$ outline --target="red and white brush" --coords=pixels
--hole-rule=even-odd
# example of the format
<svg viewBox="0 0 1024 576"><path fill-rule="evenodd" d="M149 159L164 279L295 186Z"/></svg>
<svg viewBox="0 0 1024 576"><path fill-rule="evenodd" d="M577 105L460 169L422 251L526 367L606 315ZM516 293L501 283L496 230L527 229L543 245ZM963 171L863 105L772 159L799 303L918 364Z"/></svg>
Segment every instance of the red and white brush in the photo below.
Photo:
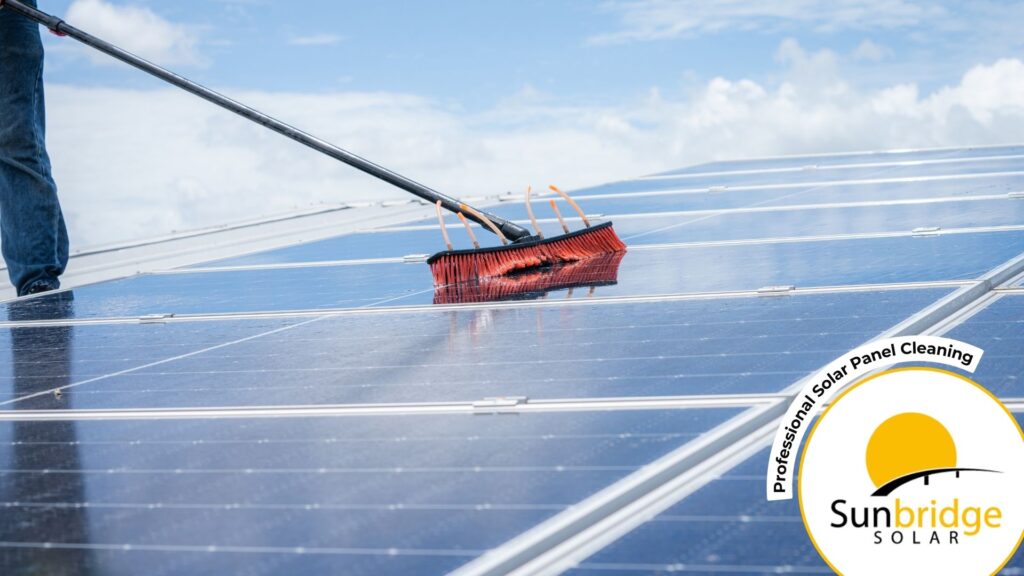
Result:
<svg viewBox="0 0 1024 576"><path fill-rule="evenodd" d="M502 242L501 246L480 248L473 237L475 249L452 250L445 234L446 250L435 254L428 259L435 285L439 286L504 275L512 272L562 263L574 262L601 255L618 253L626 250L626 246L617 236L610 222L592 225L580 207L564 192L553 185L549 188L561 196L579 215L585 227L571 232L552 201L552 205L565 233L561 235L545 238L539 228L530 203L530 188L526 192L527 211L536 231L534 235L506 220L498 219L504 226L500 227L492 221L494 217L461 203L458 214L465 223L464 213L497 235ZM510 242L508 236L510 227L515 227L515 239ZM441 203L438 202L439 219ZM443 219L440 226L445 229Z"/></svg>
<svg viewBox="0 0 1024 576"><path fill-rule="evenodd" d="M574 288L591 288L590 296L596 287L616 285L618 266L625 253L620 251L596 256L582 260L516 272L504 275L480 278L469 281L435 286L434 304L453 304L542 298L557 290L568 290L567 297L571 297Z"/></svg>

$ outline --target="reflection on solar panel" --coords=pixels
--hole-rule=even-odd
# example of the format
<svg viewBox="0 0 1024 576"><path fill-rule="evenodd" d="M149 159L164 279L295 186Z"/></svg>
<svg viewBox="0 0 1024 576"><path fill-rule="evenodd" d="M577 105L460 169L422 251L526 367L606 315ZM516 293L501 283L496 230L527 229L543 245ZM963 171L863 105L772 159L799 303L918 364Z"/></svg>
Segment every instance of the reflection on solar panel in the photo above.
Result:
<svg viewBox="0 0 1024 576"><path fill-rule="evenodd" d="M582 264L551 275L435 291L425 264L407 256L439 248L440 236L426 209L404 224L255 252L242 246L233 257L1 304L7 320L0 329L0 571L9 572L126 574L435 573L485 574L522 573L828 573L807 539L794 503L765 502L761 477L769 436L794 384L835 356L883 334L948 334L987 350L977 377L1016 410L1024 411L1024 287L1024 199L1024 146L813 156L716 163L577 191L585 209L613 220L631 248L621 261ZM494 211L516 219L526 216L521 204L500 203ZM1020 554L1006 573L1024 572Z"/></svg>

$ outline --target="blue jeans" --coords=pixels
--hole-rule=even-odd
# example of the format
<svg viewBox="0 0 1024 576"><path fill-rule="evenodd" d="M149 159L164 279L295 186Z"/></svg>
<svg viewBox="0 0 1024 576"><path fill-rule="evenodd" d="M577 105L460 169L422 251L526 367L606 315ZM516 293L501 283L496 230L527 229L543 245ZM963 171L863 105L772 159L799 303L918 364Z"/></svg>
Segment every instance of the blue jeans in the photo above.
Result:
<svg viewBox="0 0 1024 576"><path fill-rule="evenodd" d="M68 237L45 144L45 121L42 73L43 69L43 50L38 25L9 9L0 9L0 230L3 256L7 264L10 279L21 296L40 283L55 289L68 261Z"/></svg>

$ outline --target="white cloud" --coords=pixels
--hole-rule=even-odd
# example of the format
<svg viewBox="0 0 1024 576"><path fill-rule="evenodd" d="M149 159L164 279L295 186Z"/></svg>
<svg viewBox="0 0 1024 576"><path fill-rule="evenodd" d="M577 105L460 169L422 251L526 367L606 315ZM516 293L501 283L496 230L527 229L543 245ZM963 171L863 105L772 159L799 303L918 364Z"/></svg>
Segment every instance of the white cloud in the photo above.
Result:
<svg viewBox="0 0 1024 576"><path fill-rule="evenodd" d="M860 90L845 79L830 53L807 53L794 42L786 42L778 53L790 68L783 80L771 86L744 79L713 78L692 94L670 97L653 90L645 97L615 106L566 106L529 88L482 114L459 115L430 100L400 94L339 92L334 94L238 93L237 98L408 176L455 195L476 195L554 183L573 188L717 159L871 149L974 145L1013 142L1024 132L1024 62L1010 58L970 68L956 84L923 94L915 84L894 85L878 90ZM50 149L75 247L222 223L318 203L404 197L404 193L190 96L173 90L139 91L55 86L49 87Z"/></svg>
<svg viewBox="0 0 1024 576"><path fill-rule="evenodd" d="M973 120L984 126L990 126L1019 116L1024 112L1024 101L1021 97L1024 92L1024 62L1017 59L1000 59L991 65L974 67L967 72L959 85L942 89L928 100L928 106L934 114L943 114L954 108L965 110ZM1020 124L1016 123L1016 129L1020 130ZM1021 138L1020 131L1014 137Z"/></svg>
<svg viewBox="0 0 1024 576"><path fill-rule="evenodd" d="M293 37L289 39L288 43L292 45L303 46L316 46L335 45L340 43L344 37L333 34L313 34L308 35Z"/></svg>
<svg viewBox="0 0 1024 576"><path fill-rule="evenodd" d="M871 62L878 62L890 57L892 53L890 49L869 39L864 39L855 49L852 54L853 60Z"/></svg>
<svg viewBox="0 0 1024 576"><path fill-rule="evenodd" d="M188 27L170 22L147 8L130 5L117 5L101 0L74 0L68 10L65 18L69 23L146 59L165 65L194 65L203 63L197 48L198 38ZM106 64L114 62L112 58L83 47L83 51L93 63Z"/></svg>
<svg viewBox="0 0 1024 576"><path fill-rule="evenodd" d="M620 14L621 26L619 30L590 37L591 43L604 44L657 40L699 33L710 33L731 30L749 30L776 29L792 23L822 31L897 28L919 25L944 18L947 13L945 9L932 3L914 0L763 0L756 2L745 0L611 0L604 5L607 10Z"/></svg>

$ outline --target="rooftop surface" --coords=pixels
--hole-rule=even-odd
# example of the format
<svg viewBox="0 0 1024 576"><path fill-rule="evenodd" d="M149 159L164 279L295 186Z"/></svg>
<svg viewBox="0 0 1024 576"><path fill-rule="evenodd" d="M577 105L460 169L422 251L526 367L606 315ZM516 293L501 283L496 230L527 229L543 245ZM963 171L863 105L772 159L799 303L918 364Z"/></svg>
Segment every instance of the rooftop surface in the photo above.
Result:
<svg viewBox="0 0 1024 576"><path fill-rule="evenodd" d="M596 221L611 220L630 250L622 259L602 260L506 283L435 289L421 256L443 248L433 208L418 203L335 207L76 255L63 292L0 302L0 568L4 572L121 574L440 573L478 574L829 573L804 532L795 502L766 502L762 489L767 451L779 417L803 378L862 342L890 335L949 335L986 349L976 378L1021 416L1024 407L1024 146L858 153L719 162L575 191L574 196ZM519 197L482 198L496 214L522 221L526 214ZM469 245L460 223L447 220L457 248ZM1024 574L1024 554L1018 553L1004 573ZM549 233L561 229L553 216L540 220ZM534 208L549 217L546 196Z"/></svg>

